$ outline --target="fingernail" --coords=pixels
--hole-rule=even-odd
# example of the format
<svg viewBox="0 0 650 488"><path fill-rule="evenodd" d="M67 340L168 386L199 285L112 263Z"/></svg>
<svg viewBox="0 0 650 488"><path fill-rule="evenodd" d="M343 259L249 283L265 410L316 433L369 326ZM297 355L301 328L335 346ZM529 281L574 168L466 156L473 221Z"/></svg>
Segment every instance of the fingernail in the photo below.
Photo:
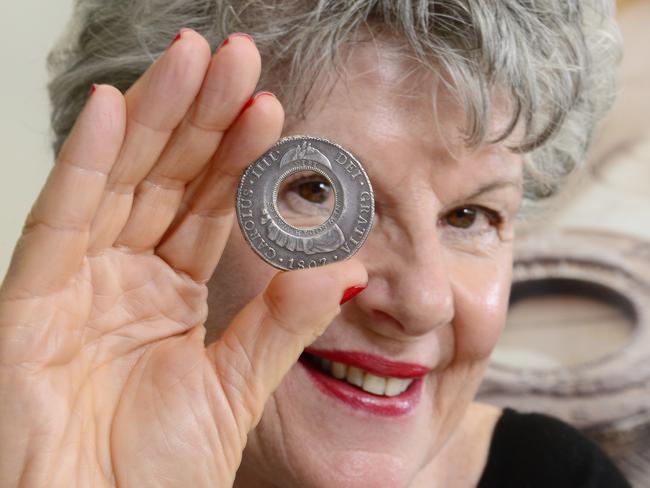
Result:
<svg viewBox="0 0 650 488"><path fill-rule="evenodd" d="M240 114L242 113L253 105L257 99L263 96L274 96L272 92L266 91L261 91L249 98L242 108Z"/></svg>
<svg viewBox="0 0 650 488"><path fill-rule="evenodd" d="M237 32L232 34L228 37L244 37L248 39L254 44L255 44L254 38L248 34L246 33L241 32Z"/></svg>
<svg viewBox="0 0 650 488"><path fill-rule="evenodd" d="M345 291L340 302L340 305L342 305L357 295L365 289L366 289L367 285L363 285L365 286L357 286L351 287L345 290Z"/></svg>
<svg viewBox="0 0 650 488"><path fill-rule="evenodd" d="M174 38L170 43L167 49L168 49L176 42L181 39L183 30L182 32L182 30L178 32Z"/></svg>
<svg viewBox="0 0 650 488"><path fill-rule="evenodd" d="M223 40L217 50L218 50L229 44L230 40L230 38L235 37L244 37L248 39L254 44L255 44L253 37L248 34L240 32L236 32L236 33L231 34Z"/></svg>
<svg viewBox="0 0 650 488"><path fill-rule="evenodd" d="M266 91L262 91L255 94L254 99L256 100L262 97L263 96L269 96L274 97L274 95L272 92Z"/></svg>
<svg viewBox="0 0 650 488"><path fill-rule="evenodd" d="M254 104L256 96L251 96L244 105L240 113L243 112L249 108Z"/></svg>
<svg viewBox="0 0 650 488"><path fill-rule="evenodd" d="M97 89L97 85L96 84L92 84L88 92L88 96L90 96L94 93L95 93Z"/></svg>

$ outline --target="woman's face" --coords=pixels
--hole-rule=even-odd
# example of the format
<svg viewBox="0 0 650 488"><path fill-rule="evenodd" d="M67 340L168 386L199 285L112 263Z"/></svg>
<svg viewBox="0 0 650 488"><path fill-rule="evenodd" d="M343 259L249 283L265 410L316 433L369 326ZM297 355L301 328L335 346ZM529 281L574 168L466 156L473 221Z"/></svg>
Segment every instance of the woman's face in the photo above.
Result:
<svg viewBox="0 0 650 488"><path fill-rule="evenodd" d="M521 201L522 159L501 144L482 147L472 153L461 146L464 116L447 92L440 89L434 113L430 79L399 56L369 46L356 48L347 62L345 79L337 81L332 91L324 90L304 119L287 121L284 133L321 136L344 146L362 162L372 183L376 202L375 222L367 240L356 256L368 267L368 288L342 307L342 312L310 347L319 350L369 353L394 361L415 363L431 369L422 379L420 392L401 410L396 399L387 410L357 407L322 390L302 363L295 364L267 404L258 427L250 434L237 479L253 486L265 486L263 479L280 486L406 486L431 461L461 420L476 391L489 356L504 325L510 285L514 219ZM221 261L210 284L208 339L217 339L237 311L262 290L277 271L261 260L247 245L238 227L234 227ZM332 196L326 184L294 183L283 204L317 214ZM496 131L508 121L496 112L492 127ZM375 397L353 387L362 400Z"/></svg>

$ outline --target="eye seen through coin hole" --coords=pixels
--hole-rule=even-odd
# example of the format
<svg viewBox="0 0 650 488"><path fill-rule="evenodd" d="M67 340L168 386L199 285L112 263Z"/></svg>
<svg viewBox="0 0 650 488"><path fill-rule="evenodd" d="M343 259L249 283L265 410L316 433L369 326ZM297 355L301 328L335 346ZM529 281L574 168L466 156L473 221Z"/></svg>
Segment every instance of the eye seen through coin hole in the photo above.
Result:
<svg viewBox="0 0 650 488"><path fill-rule="evenodd" d="M635 308L628 299L616 291L596 283L573 279L555 278L519 282L513 285L506 327L491 359L496 364L517 369L551 369L575 366L604 358L622 349L630 340L636 328L637 318Z"/></svg>
<svg viewBox="0 0 650 488"><path fill-rule="evenodd" d="M294 227L301 229L308 229L318 227L327 221L334 209L335 197L333 186L325 176L315 171L304 170L293 173L286 177L280 184L277 195L276 205L278 212L284 221Z"/></svg>

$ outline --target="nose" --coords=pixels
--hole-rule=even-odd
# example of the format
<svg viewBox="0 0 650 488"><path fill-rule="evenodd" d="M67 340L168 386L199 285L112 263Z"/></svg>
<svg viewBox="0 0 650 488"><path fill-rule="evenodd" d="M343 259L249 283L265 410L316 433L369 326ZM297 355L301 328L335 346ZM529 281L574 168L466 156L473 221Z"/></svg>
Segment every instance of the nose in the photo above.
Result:
<svg viewBox="0 0 650 488"><path fill-rule="evenodd" d="M368 324L378 333L390 337L399 335L420 336L451 322L454 315L454 302L450 272L452 268L440 238L434 209L422 207L418 209L411 208L394 211L392 216L378 214L376 223L363 250L364 259L369 275L368 288L361 294L357 303L369 316Z"/></svg>

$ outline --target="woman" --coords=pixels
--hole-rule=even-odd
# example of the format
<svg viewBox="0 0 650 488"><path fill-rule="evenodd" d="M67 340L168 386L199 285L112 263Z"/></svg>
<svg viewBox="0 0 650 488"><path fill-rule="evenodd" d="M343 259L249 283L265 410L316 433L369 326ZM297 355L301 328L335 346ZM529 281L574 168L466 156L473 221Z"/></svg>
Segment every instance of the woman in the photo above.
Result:
<svg viewBox="0 0 650 488"><path fill-rule="evenodd" d="M566 425L544 417L522 415L471 402L504 323L510 285L514 225L529 201L552 194L583 157L594 125L610 102L617 45L610 4L567 0L482 2L475 0L334 2L102 1L78 1L76 23L67 42L51 55L56 164L28 218L1 291L2 397L0 462L3 486L297 486L396 487L453 486L627 486L602 453ZM278 272L259 259L247 246L233 218L235 188L242 171L282 135L312 134L338 142L361 159L375 188L376 220L366 244L351 260L314 269ZM327 181L296 181L280 198L297 215L320 215L332 196Z"/></svg>

